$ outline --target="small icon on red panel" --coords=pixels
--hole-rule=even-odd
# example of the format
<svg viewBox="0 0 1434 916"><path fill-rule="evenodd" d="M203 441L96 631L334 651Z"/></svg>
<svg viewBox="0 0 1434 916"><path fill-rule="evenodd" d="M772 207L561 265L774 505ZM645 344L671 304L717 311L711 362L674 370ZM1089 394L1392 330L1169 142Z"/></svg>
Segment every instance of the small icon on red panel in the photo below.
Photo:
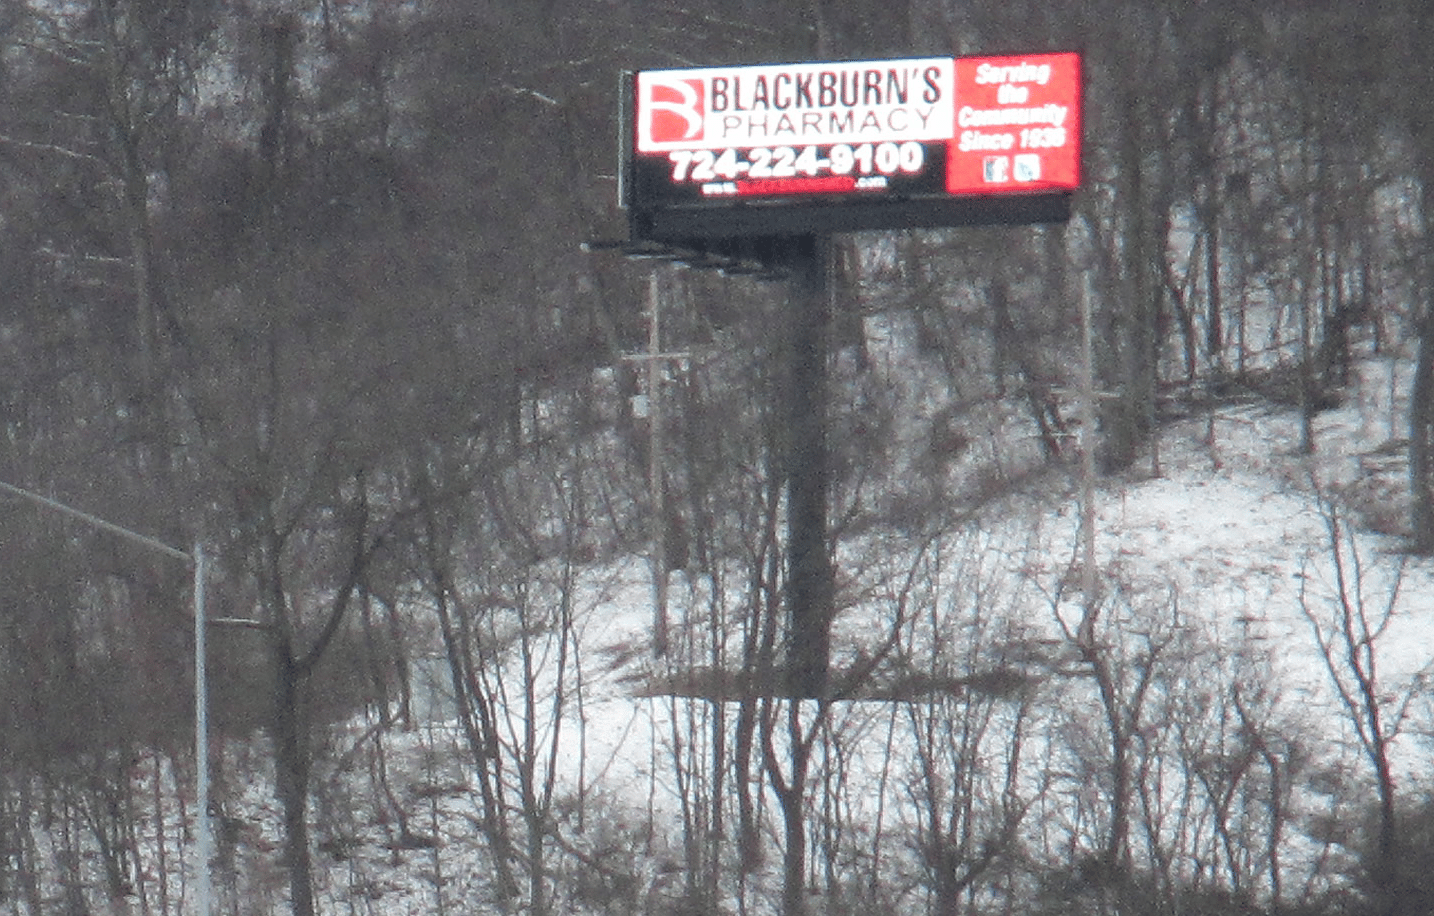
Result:
<svg viewBox="0 0 1434 916"><path fill-rule="evenodd" d="M654 79L646 81L646 92L640 110L645 116L648 139L654 144L696 141L703 138L704 112L703 81L696 79Z"/></svg>
<svg viewBox="0 0 1434 916"><path fill-rule="evenodd" d="M983 159L983 180L988 183L1004 183L1009 181L1009 159L1004 156L990 156Z"/></svg>

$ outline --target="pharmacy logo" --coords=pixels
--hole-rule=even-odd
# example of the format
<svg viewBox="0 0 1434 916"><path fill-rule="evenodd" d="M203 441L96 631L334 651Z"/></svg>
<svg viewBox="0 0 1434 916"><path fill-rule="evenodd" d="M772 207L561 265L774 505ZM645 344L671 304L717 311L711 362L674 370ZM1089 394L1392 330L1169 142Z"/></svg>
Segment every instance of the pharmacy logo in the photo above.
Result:
<svg viewBox="0 0 1434 916"><path fill-rule="evenodd" d="M704 96L704 81L697 79L667 79L647 76L643 83L639 109L641 119L639 137L639 146L697 142L703 140L705 111Z"/></svg>

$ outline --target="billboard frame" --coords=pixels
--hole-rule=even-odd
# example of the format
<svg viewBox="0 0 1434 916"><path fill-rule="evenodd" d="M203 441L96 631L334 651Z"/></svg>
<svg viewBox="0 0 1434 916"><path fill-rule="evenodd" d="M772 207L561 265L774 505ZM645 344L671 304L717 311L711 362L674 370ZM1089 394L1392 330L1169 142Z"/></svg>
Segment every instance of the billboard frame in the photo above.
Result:
<svg viewBox="0 0 1434 916"><path fill-rule="evenodd" d="M710 198L675 202L643 198L638 173L637 89L638 71L623 71L620 82L618 203L628 214L630 240L705 249L726 247L738 239L917 228L1066 223L1070 218L1075 188L1023 190L1015 187L989 193L820 193L805 197L790 195ZM1078 51L1058 50L996 55L967 55L949 58L954 69L956 62L1074 55L1076 80L1074 153L1077 184L1081 166L1083 115L1083 58ZM832 61L832 65L909 63L905 61ZM771 66L810 67L810 63Z"/></svg>

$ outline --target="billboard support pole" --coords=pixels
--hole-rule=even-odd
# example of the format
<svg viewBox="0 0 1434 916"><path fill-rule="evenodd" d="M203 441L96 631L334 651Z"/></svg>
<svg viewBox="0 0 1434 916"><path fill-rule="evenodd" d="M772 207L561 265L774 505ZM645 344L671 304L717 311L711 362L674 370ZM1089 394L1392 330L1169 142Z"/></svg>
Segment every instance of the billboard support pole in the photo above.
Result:
<svg viewBox="0 0 1434 916"><path fill-rule="evenodd" d="M788 506L788 560L787 607L790 623L787 650L787 681L793 697L820 698L828 691L830 631L834 610L834 572L828 546L828 505L830 478L827 436L829 331L831 323L830 236L811 234L792 237L787 246L791 273L787 408L789 412L786 472Z"/></svg>

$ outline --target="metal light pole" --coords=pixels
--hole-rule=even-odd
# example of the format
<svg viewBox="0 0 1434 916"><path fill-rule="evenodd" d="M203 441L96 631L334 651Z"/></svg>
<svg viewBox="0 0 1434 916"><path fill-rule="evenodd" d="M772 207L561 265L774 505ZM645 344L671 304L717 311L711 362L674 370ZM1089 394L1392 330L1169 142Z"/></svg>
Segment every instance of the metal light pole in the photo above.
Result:
<svg viewBox="0 0 1434 916"><path fill-rule="evenodd" d="M209 865L212 843L208 818L209 798L208 755L207 671L206 667L205 558L202 547L197 541L191 552L187 553L146 535L133 531L34 492L0 481L0 490L79 520L85 523L193 565L193 606L195 659L195 737L197 814L196 823L196 916L211 916L211 880Z"/></svg>
<svg viewBox="0 0 1434 916"><path fill-rule="evenodd" d="M191 558L193 562L195 700L196 816L196 916L211 916L212 892L210 868L212 841L209 820L209 747L207 649L205 609L205 557L202 547L196 542Z"/></svg>

